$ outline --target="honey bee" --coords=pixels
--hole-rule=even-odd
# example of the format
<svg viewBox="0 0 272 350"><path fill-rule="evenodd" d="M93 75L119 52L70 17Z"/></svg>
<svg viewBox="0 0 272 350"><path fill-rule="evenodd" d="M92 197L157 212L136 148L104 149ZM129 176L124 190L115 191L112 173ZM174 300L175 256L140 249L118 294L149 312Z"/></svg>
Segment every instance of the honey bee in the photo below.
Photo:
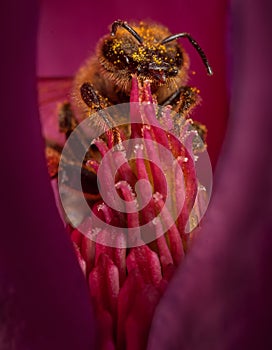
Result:
<svg viewBox="0 0 272 350"><path fill-rule="evenodd" d="M208 75L212 75L212 70L205 54L194 38L188 33L171 34L167 28L159 24L142 21L137 23L128 23L124 21L118 20L112 23L110 33L101 38L97 46L96 51L79 70L75 77L72 92L74 106L81 118L85 118L93 113L115 104L128 102L130 93L132 76L136 75L139 81L149 80L154 98L159 105L171 105L174 111L186 118L189 116L190 112L200 101L198 88L188 86L189 57L182 45L176 40L180 38L187 38L196 50L205 65ZM69 105L65 104L60 112L60 123L61 129L68 136L77 124ZM196 122L196 127L200 133L205 134L205 127ZM109 127L113 126L103 113L104 121Z"/></svg>
<svg viewBox="0 0 272 350"><path fill-rule="evenodd" d="M63 103L59 112L59 130L65 134L67 139L78 124L78 119L85 119L95 112L100 112L101 119L110 129L114 130L114 124L103 111L107 107L121 103L128 102L131 88L132 76L136 75L139 82L149 81L154 99L161 106L171 105L174 112L187 118L192 110L200 101L198 88L187 85L189 77L189 56L177 39L186 38L193 45L203 62L208 74L212 76L212 70L204 52L192 36L186 32L172 35L168 29L162 25L143 21L136 23L128 23L124 21L118 20L112 23L110 33L101 38L97 46L95 54L88 58L75 76L71 95L73 101ZM58 165L61 149L60 145L49 144L46 151L49 170L52 178L58 176ZM95 192L87 186L93 183L93 175L84 165L76 164L77 160L72 158L67 161L67 167L82 167L82 176L86 178L82 182L84 192L89 193ZM204 140L207 130L204 125L194 121L193 125ZM116 128L116 144L118 141L118 132ZM77 118L73 112L76 111Z"/></svg>

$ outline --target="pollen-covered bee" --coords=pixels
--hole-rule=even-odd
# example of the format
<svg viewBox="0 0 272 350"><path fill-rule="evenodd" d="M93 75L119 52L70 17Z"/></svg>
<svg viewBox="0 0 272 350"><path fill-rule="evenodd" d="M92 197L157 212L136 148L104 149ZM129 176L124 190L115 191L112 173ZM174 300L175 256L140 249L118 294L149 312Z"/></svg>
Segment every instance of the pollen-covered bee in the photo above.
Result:
<svg viewBox="0 0 272 350"><path fill-rule="evenodd" d="M182 46L177 42L177 38L187 38L199 54L207 70L208 75L212 75L212 70L203 51L197 42L187 33L171 34L167 28L162 25L143 21L136 23L128 23L117 19L112 25L110 33L103 37L98 43L95 54L91 56L79 70L74 80L72 95L74 108L78 111L80 118L86 118L92 113L112 105L129 101L132 75L136 75L139 81L149 80L154 97L159 105L171 105L174 111L186 118L194 106L200 102L199 92L197 88L186 85L188 81L189 59L188 55ZM66 104L60 114L61 130L69 134L76 125L71 119L71 112ZM205 127L200 124L196 123L196 127L200 133L205 134Z"/></svg>
<svg viewBox="0 0 272 350"><path fill-rule="evenodd" d="M176 40L180 38L187 38L196 50L205 65L208 74L212 75L212 70L203 51L197 42L187 33L171 34L167 28L159 24L142 21L137 23L129 23L118 20L112 24L110 33L101 38L97 46L96 51L79 70L74 79L71 95L71 101L63 103L59 112L59 130L65 134L67 139L78 124L78 120L86 119L95 112L100 112L100 122L106 124L106 128L115 129L115 125L102 110L107 107L118 104L128 102L131 88L132 77L136 76L139 82L149 81L154 100L161 106L171 105L173 111L185 118L189 117L191 111L200 101L198 88L187 85L189 68L189 57L182 45ZM61 146L49 143L47 149L47 157L50 174L52 178L58 176L58 163L60 158ZM191 122L201 137L205 140L206 132L206 127L198 122ZM83 165L82 175L87 179L93 176ZM67 162L68 167L82 166L71 158ZM81 181L85 187L89 187L92 181ZM118 141L118 132L116 128L116 144ZM97 116L93 122L99 123ZM92 191L86 188L85 192L91 193Z"/></svg>

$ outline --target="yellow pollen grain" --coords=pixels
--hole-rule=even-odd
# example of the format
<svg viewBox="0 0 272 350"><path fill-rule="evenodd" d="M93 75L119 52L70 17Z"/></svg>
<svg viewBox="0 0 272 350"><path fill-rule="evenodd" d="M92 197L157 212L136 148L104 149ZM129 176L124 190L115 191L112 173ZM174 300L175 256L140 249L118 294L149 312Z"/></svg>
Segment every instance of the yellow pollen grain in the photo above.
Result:
<svg viewBox="0 0 272 350"><path fill-rule="evenodd" d="M153 56L153 61L158 64L159 64L163 61L161 59L155 56L154 58Z"/></svg>
<svg viewBox="0 0 272 350"><path fill-rule="evenodd" d="M139 47L138 52L134 52L132 55L133 59L138 62L140 62L144 60L146 55L145 49L143 47Z"/></svg>
<svg viewBox="0 0 272 350"><path fill-rule="evenodd" d="M164 45L160 45L159 47L160 51L161 54L162 52L162 54L166 52L166 47Z"/></svg>
<svg viewBox="0 0 272 350"><path fill-rule="evenodd" d="M118 48L120 48L121 45L119 41L115 40L112 46L112 48L114 52L115 53Z"/></svg>

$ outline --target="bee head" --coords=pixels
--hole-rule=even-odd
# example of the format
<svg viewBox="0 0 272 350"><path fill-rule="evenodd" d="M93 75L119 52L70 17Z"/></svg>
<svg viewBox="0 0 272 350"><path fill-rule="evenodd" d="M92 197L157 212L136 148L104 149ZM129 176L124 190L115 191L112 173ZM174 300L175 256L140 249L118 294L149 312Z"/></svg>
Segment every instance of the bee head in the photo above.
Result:
<svg viewBox="0 0 272 350"><path fill-rule="evenodd" d="M131 73L137 74L140 78L147 79L151 80L154 84L158 84L158 85L166 83L167 79L173 77L177 76L182 69L187 71L188 67L184 59L185 53L182 52L180 47L175 43L172 45L165 46L154 40L145 40L142 44L137 46L128 59L132 62L131 66L132 70Z"/></svg>
<svg viewBox="0 0 272 350"><path fill-rule="evenodd" d="M204 53L195 40L187 33L182 33L171 36L167 28L157 25L151 26L144 22L140 22L139 24L132 27L127 22L119 21L115 21L112 26L111 35L106 37L103 41L102 46L101 64L110 72L121 71L130 76L135 73L140 78L149 80L155 85L160 85L165 84L167 80L181 74L187 75L189 64L189 60L187 55L182 46L177 43L176 39L180 37L187 37L191 43L196 49L201 57L207 69L209 75L212 73L211 69ZM117 31L118 27L121 28Z"/></svg>

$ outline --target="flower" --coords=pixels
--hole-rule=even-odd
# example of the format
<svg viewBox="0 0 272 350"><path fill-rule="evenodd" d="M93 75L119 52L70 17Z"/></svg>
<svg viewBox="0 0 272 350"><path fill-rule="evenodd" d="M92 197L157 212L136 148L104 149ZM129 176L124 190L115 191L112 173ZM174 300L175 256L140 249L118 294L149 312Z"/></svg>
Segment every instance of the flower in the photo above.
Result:
<svg viewBox="0 0 272 350"><path fill-rule="evenodd" d="M187 260L176 273L154 316L154 325L150 335L149 349L181 348L196 349L271 348L271 283L270 279L271 253L271 203L270 188L271 170L269 161L271 145L271 108L269 103L271 54L267 48L269 44L271 1L245 1L241 0L232 8L235 19L233 40L235 65L232 116L224 152L221 157L213 200L210 207L209 224L205 224L202 239L196 242ZM4 36L3 47L1 84L4 81L1 108L5 131L1 136L2 163L1 174L1 188L2 211L0 255L1 301L1 327L4 321L9 329L1 339L1 348L11 348L12 342L19 349L82 349L95 349L95 322L82 274L74 257L72 246L64 231L56 209L48 179L43 152L44 146L41 135L36 98L35 49L38 10L36 1L28 1L29 8L23 2L3 1L1 32ZM5 299L9 299L6 315L11 320L3 321L2 305ZM207 20L201 11L199 17ZM203 3L209 12L210 7Z"/></svg>
<svg viewBox="0 0 272 350"><path fill-rule="evenodd" d="M86 169L95 174L99 183L101 198L91 205L92 216L83 217L80 201L75 201L76 192L73 188L71 194L67 185L73 186L76 173L67 171L66 161L72 151L75 156L74 139L78 145L78 134L82 137L85 126L89 129L89 118L83 121L69 138L62 152L62 161L59 167L59 189L63 206L71 222L76 228L69 226L70 233L80 265L87 281L99 326L100 349L146 349L150 326L155 309L175 270L184 258L184 254L188 249L193 235L185 232L186 223L195 224L190 216L192 210L200 209L195 202L196 198L201 199L203 192L198 189L194 159L194 153L198 138L196 130L191 127L191 120L182 120L179 115L177 126L173 122L175 114L171 113L170 107L159 109L152 96L149 82L141 83L133 76L129 107L130 111L129 124L117 126L109 130L91 143L99 150L84 163ZM115 145L113 141L117 131L119 135L119 143ZM170 132L171 128L178 133L179 138ZM110 116L111 108L103 112ZM167 124L167 131L162 127L161 123ZM117 114L118 105L112 111ZM91 121L92 131L96 126ZM97 117L92 115L92 121ZM122 104L120 114L124 108Z"/></svg>

